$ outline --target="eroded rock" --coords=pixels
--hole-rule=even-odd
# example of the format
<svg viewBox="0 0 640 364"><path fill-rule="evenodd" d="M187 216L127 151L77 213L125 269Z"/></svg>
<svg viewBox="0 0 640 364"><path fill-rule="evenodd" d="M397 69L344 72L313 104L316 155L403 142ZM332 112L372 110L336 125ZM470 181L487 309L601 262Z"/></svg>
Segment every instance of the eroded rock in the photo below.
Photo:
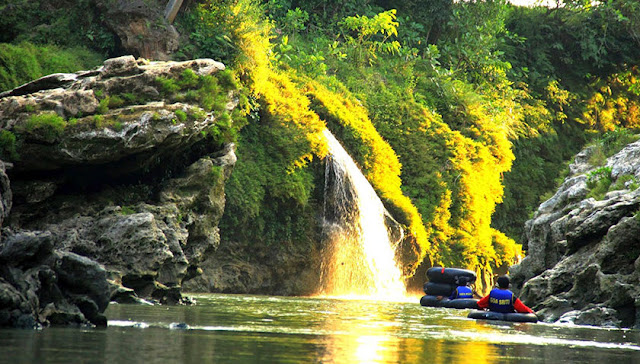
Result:
<svg viewBox="0 0 640 364"><path fill-rule="evenodd" d="M640 189L632 190L625 189L607 193L603 200L585 199L588 189L586 185L587 173L596 168L586 165L590 150L579 153L570 169L574 174L567 178L554 197L542 204L532 219L526 222L525 237L529 255L518 265L511 267L513 288L524 302L534 308L545 321L614 327L640 327L640 246ZM606 166L610 168L612 180L628 175L640 178L640 164L637 157L640 153L640 141L629 145L608 160Z"/></svg>
<svg viewBox="0 0 640 364"><path fill-rule="evenodd" d="M7 326L29 328L52 325L89 325L106 326L106 319L103 313L110 299L110 292L108 288L105 268L96 262L72 253L58 251L53 249L53 238L49 232L27 232L15 234L5 232L5 242L0 245L0 261L3 265L0 269L0 326Z"/></svg>
<svg viewBox="0 0 640 364"><path fill-rule="evenodd" d="M97 295L99 290L106 290L124 300L148 299L163 303L182 302L181 289L182 281L195 275L206 251L215 251L220 242L218 227L225 206L224 185L236 162L235 147L213 138L209 132L222 111L207 111L198 103L196 82L174 88L183 77L209 77L224 69L224 65L209 59L180 62L155 62L124 56L105 61L103 66L91 71L42 78L0 96L0 127L16 136L18 157L9 172L0 168L0 195L4 212L0 216L8 227L3 235L12 239L4 248L8 255L22 235L41 230L46 237L43 247L60 253L51 278L75 310L48 306L45 317L56 317L55 321L82 321L80 315L97 322L106 305ZM90 264L85 259L99 262L105 269L96 280L110 283L99 287L83 286L66 273ZM230 112L237 103L234 91L221 86L224 110ZM42 254L24 247L16 261L33 261ZM90 293L80 297L74 289L79 287ZM4 199L13 192L13 199ZM7 188L10 177L12 189Z"/></svg>

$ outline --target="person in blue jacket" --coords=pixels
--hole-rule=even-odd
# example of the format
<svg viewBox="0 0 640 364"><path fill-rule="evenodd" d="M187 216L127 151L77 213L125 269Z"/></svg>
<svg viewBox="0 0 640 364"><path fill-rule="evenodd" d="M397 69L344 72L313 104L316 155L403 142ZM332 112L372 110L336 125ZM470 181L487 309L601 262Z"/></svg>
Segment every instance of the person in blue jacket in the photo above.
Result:
<svg viewBox="0 0 640 364"><path fill-rule="evenodd" d="M533 313L533 311L523 303L509 290L510 281L508 276L502 276L497 279L498 287L491 290L489 294L481 299L476 303L480 309L487 308L491 311L506 313L513 313L514 311L520 313Z"/></svg>
<svg viewBox="0 0 640 364"><path fill-rule="evenodd" d="M456 281L457 287L452 293L449 298L450 300L457 299L469 299L473 298L473 293L471 289L468 285L469 281L469 277L458 277Z"/></svg>

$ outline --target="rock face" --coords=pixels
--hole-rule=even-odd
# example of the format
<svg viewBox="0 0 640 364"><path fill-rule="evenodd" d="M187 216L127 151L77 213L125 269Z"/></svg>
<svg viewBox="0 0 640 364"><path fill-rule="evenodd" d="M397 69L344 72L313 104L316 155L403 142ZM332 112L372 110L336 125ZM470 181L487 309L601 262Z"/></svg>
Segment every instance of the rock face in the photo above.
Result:
<svg viewBox="0 0 640 364"><path fill-rule="evenodd" d="M108 26L119 38L122 46L126 51L138 57L156 60L168 60L171 54L179 47L179 35L175 28L165 19L163 11L167 1L155 0L97 0L96 5L105 15L104 19Z"/></svg>
<svg viewBox="0 0 640 364"><path fill-rule="evenodd" d="M101 294L128 301L135 300L134 294L164 303L181 302L181 282L198 274L205 252L215 251L220 243L217 225L224 210L224 185L236 161L234 145L216 140L209 131L216 123L219 114L202 109L196 97L185 96L194 85L178 90L175 85L183 78L212 77L225 66L217 62L205 59L182 62L151 62L127 56L105 61L99 69L79 73L51 75L0 95L0 128L16 136L15 150L19 156L7 172L0 161L0 220L3 224L0 249L7 249L12 242L31 235L48 253L6 268L12 271L1 276L2 284L21 281L20 275L29 274L56 283L62 295L77 305L84 316L92 321L107 307ZM104 266L103 275L111 284L99 287L87 286L90 280L76 282L77 277L90 274L78 272L96 262ZM227 112L236 106L235 93L223 89ZM29 296L29 290L15 287L15 292L7 288L8 295L15 298L18 293ZM46 299L41 299L38 305L31 299L29 307L46 308ZM11 303L25 313L20 300L11 298ZM12 313L5 322L15 324L17 316ZM53 273L39 273L44 263ZM68 291L68 287L87 288L80 292ZM53 324L66 320L48 319ZM91 278L102 280L97 273ZM83 293L88 299L76 298ZM69 316L67 322L78 321ZM97 311L89 302L96 302Z"/></svg>
<svg viewBox="0 0 640 364"><path fill-rule="evenodd" d="M587 181L594 176L596 169L585 163L592 150L588 149L579 154L570 168L572 175L568 177L554 196L539 207L532 220L526 221L524 246L528 249L528 254L519 265L510 268L514 291L520 292L520 298L548 322L568 322L587 325L640 328L640 189L634 189L640 179L640 141L629 145L608 160L605 168L610 168L612 182L630 179L625 189L608 192L602 201L586 197L589 192Z"/></svg>
<svg viewBox="0 0 640 364"><path fill-rule="evenodd" d="M107 281L107 273L103 266L89 259L70 252L61 252L53 249L53 240L50 233L41 233L27 232L12 235L4 242L0 250L0 326L32 328L50 324L74 324L78 325L89 324L106 326L106 319L102 314L110 301L110 290Z"/></svg>

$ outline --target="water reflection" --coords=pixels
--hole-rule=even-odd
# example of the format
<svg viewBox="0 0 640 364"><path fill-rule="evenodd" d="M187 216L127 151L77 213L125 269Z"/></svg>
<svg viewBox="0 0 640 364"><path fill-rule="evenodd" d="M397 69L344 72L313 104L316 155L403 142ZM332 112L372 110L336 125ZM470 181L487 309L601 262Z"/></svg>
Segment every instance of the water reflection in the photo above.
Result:
<svg viewBox="0 0 640 364"><path fill-rule="evenodd" d="M556 363L595 362L623 364L640 362L640 332L633 330L607 330L584 327L570 327L542 324L500 324L466 319L466 310L421 308L417 300L413 303L255 296L210 295L198 297L199 305L178 307L113 305L108 308L109 327L105 329L50 328L40 331L0 329L0 363L111 363L132 362L157 363L273 363L442 363L459 362L490 363L551 362ZM185 323L189 328L177 329L176 323Z"/></svg>
<svg viewBox="0 0 640 364"><path fill-rule="evenodd" d="M420 362L427 358L434 363L448 363L454 361L466 362L471 358L478 364L493 362L499 356L497 347L487 342L461 341L454 330L449 329L446 321L453 321L445 316L448 311L430 312L421 317L415 315L421 311L413 306L408 306L404 303L371 304L366 301L351 301L335 300L332 304L331 314L327 315L320 325L323 331L334 333L324 338L325 351L321 358L322 362L377 363ZM456 325L468 328L476 324L470 320L457 320ZM489 333L493 330L489 326L481 327L477 330ZM418 340L416 336L430 338L439 337L442 339L430 340Z"/></svg>
<svg viewBox="0 0 640 364"><path fill-rule="evenodd" d="M395 320L383 306L366 305L366 302L336 300L331 303L331 313L324 316L324 320L319 323L320 330L332 334L324 336L323 341L324 351L320 362L334 362L339 358L345 362L360 363L398 362L397 345L398 339L392 334L396 330L395 325L388 325Z"/></svg>

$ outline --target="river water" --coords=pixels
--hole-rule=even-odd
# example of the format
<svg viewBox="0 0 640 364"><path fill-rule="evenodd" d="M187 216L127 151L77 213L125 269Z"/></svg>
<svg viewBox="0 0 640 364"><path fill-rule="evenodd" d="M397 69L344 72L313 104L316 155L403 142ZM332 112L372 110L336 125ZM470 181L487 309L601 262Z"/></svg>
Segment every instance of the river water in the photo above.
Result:
<svg viewBox="0 0 640 364"><path fill-rule="evenodd" d="M108 328L48 328L41 330L0 329L0 362L5 363L349 363L519 363L523 362L576 363L640 363L640 331L543 324L503 323L466 319L467 310L421 307L418 297L402 302L238 295L195 295L196 306L156 306L111 304L106 312L109 321Z"/></svg>

